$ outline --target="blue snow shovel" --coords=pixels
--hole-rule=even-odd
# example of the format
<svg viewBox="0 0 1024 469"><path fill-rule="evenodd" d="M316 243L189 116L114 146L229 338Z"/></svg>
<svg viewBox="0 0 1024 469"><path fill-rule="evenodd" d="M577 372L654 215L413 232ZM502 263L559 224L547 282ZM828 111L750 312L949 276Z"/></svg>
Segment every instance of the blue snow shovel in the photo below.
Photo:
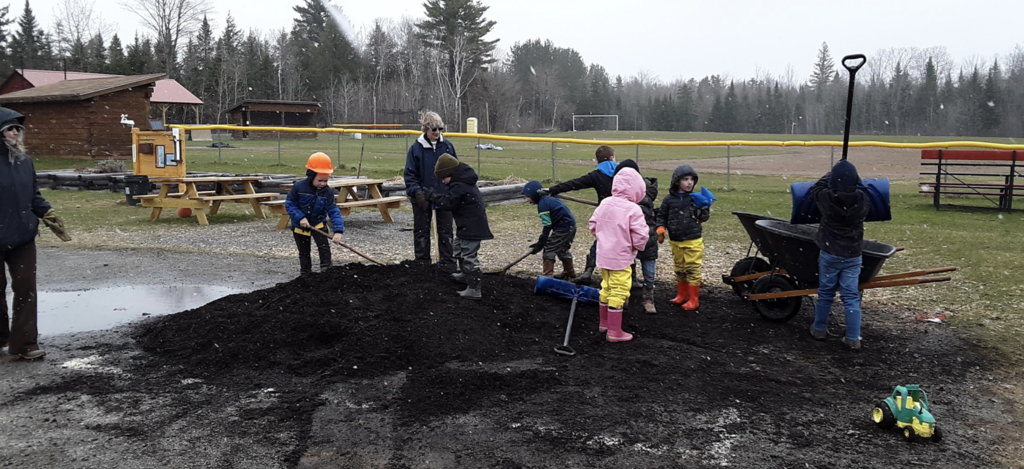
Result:
<svg viewBox="0 0 1024 469"><path fill-rule="evenodd" d="M599 305L599 290L585 286L579 287L573 283L542 276L538 276L535 288L535 293L560 298L573 300L564 338L563 344L554 348L555 352L562 355L573 356L577 353L569 345L569 341L576 308L578 302L589 305Z"/></svg>

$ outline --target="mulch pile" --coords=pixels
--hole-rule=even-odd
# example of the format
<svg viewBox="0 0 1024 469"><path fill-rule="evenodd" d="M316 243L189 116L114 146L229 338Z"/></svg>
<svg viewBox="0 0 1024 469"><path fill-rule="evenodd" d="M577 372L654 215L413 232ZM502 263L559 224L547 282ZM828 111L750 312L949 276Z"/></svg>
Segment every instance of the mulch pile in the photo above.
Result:
<svg viewBox="0 0 1024 469"><path fill-rule="evenodd" d="M635 334L634 342L609 345L597 331L596 307L579 307L571 344L579 354L570 358L554 354L553 347L561 343L570 302L533 294L534 281L508 276L485 276L482 302L466 301L454 293L460 287L431 266L406 263L381 267L349 264L259 291L229 296L198 308L139 324L133 336L140 350L124 378L88 377L45 392L67 391L101 394L123 391L165 393L190 378L219 390L200 400L186 392L170 397L186 412L237 404L239 396L259 390L276 393L277 399L267 407L243 411L243 420L226 427L236 438L265 431L269 422L275 430L309 434L313 414L325 404L323 394L339 384L403 377L394 396L379 396L383 409L399 422L394 441L418 440L448 419L470 414L496 423L540 419L558 431L538 432L531 442L542 452L571 455L581 463L602 461L612 446L594 443L594 435L616 435L615 448L639 445L701 455L727 435L747 435L766 444L747 457L772 465L801 461L813 454L827 454L833 464L845 460L872 467L921 457L925 449L907 449L895 432L878 431L869 420L871 407L897 384L921 383L929 391L948 440L959 430L958 411L973 407L977 397L956 392L973 386L974 374L986 368L976 347L943 330L911 322L899 323L892 311L865 311L865 349L860 353L845 351L836 340L813 342L806 332L809 308L788 323L765 322L725 287L705 288L700 313L685 313L667 304L675 289L659 287L659 315L643 315L638 293L627 311L624 329ZM991 463L991 454L982 448L944 443L944 450L925 459L975 465ZM491 447L466 450L465 468L485 466L504 452L500 440ZM307 449L308 439L302 438L284 459L295 464ZM731 418L709 418L724 413Z"/></svg>

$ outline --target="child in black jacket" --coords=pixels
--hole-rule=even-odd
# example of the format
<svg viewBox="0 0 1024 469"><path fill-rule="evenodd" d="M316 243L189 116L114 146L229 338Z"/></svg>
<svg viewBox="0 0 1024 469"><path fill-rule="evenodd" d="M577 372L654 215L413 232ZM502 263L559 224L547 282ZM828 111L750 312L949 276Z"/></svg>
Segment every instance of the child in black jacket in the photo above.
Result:
<svg viewBox="0 0 1024 469"><path fill-rule="evenodd" d="M453 245L460 272L451 275L455 280L466 283L468 288L458 292L461 297L477 300L481 298L482 271L477 257L482 240L493 239L487 219L486 210L479 190L477 186L478 176L471 167L448 154L444 154L437 161L434 171L436 177L446 185L442 191L435 191L424 186L425 198L439 209L450 211L453 215L456 226L456 237Z"/></svg>
<svg viewBox="0 0 1024 469"><path fill-rule="evenodd" d="M668 196L664 197L658 214L658 243L663 242L667 235L670 242L673 255L675 274L677 282L677 296L671 300L671 304L680 305L683 310L692 311L699 308L699 291L702 280L701 270L704 250L702 235L702 224L710 218L710 209L698 207L691 196L698 182L698 175L692 167L684 164L677 167L674 171Z"/></svg>
<svg viewBox="0 0 1024 469"><path fill-rule="evenodd" d="M815 307L815 319L810 328L810 333L815 339L822 340L827 339L827 324L837 287L843 300L847 332L841 342L852 350L861 349L861 313L859 289L859 278L862 262L863 224L870 206L866 192L860 190L861 184L856 167L846 160L842 160L812 186L811 194L822 215L815 242L819 248L819 285Z"/></svg>

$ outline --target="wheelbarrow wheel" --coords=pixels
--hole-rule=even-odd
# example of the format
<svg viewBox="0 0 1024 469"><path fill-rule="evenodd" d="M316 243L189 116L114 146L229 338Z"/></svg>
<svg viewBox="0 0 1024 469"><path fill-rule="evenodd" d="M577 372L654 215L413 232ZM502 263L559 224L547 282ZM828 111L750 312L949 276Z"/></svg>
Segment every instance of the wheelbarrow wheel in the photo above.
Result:
<svg viewBox="0 0 1024 469"><path fill-rule="evenodd" d="M801 307L802 297L795 296L773 299L752 301L755 311L765 319L778 322L785 322L797 314ZM752 294L772 293L790 291L795 289L794 284L786 277L782 275L767 275L758 279L752 287Z"/></svg>
<svg viewBox="0 0 1024 469"><path fill-rule="evenodd" d="M758 257L746 257L735 263L729 275L733 278L761 272L766 272L772 270L770 264L766 261ZM734 292L741 298L746 298L756 279L742 282L735 282L731 285Z"/></svg>

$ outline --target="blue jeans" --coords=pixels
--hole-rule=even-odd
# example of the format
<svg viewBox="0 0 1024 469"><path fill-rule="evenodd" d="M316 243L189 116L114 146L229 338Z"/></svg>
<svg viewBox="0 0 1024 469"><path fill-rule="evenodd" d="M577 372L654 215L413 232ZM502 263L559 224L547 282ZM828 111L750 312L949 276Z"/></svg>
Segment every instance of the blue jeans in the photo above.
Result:
<svg viewBox="0 0 1024 469"><path fill-rule="evenodd" d="M819 257L819 285L815 307L815 317L813 327L820 331L827 329L828 319L837 287L842 298L846 323L846 338L852 340L860 340L861 324L861 318L860 295L858 289L858 280L862 264L861 256L851 258L835 256L821 251Z"/></svg>
<svg viewBox="0 0 1024 469"><path fill-rule="evenodd" d="M643 288L646 290L650 290L654 288L655 275L656 259L652 259L648 260L641 260L641 268L643 276Z"/></svg>

